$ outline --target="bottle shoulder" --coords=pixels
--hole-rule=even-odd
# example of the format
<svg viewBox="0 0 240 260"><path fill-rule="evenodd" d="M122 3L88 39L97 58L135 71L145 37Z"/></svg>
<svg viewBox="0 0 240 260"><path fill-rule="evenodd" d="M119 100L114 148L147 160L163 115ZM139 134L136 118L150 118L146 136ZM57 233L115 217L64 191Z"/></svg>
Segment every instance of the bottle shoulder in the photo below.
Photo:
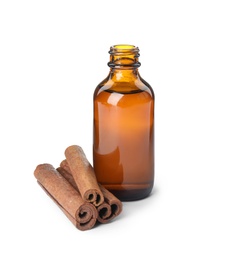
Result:
<svg viewBox="0 0 240 260"><path fill-rule="evenodd" d="M154 100L154 92L152 88L148 82L138 75L134 80L128 80L128 79L120 81L116 81L114 80L110 77L109 76L99 83L94 92L94 97L98 96L101 92L102 92L117 93L124 95L125 94L131 94L144 92L148 93Z"/></svg>

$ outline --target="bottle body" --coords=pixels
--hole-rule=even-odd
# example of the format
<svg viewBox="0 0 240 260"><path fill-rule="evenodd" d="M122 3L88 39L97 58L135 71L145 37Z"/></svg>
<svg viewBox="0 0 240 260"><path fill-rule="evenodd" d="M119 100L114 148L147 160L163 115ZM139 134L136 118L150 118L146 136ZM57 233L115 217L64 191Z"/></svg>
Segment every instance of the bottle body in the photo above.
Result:
<svg viewBox="0 0 240 260"><path fill-rule="evenodd" d="M149 84L142 80L136 69L128 68L123 70L120 68L114 68L109 75L96 89L94 93L94 130L93 153L93 163L96 176L99 182L120 199L124 201L141 199L149 195L153 187L154 177L154 94Z"/></svg>

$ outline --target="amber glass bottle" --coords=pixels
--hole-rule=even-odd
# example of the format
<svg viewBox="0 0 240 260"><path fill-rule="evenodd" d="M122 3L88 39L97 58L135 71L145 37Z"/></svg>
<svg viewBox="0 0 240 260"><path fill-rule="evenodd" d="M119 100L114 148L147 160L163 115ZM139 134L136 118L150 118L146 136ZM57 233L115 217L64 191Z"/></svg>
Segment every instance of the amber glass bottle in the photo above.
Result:
<svg viewBox="0 0 240 260"><path fill-rule="evenodd" d="M98 181L114 194L122 201L127 201L141 199L149 195L152 191L154 179L154 92L148 83L140 77L138 70L140 64L138 60L139 54L139 49L132 45L115 45L110 48L110 61L108 64L110 68L110 72L106 79L101 82L94 91L94 129L93 152L93 163Z"/></svg>

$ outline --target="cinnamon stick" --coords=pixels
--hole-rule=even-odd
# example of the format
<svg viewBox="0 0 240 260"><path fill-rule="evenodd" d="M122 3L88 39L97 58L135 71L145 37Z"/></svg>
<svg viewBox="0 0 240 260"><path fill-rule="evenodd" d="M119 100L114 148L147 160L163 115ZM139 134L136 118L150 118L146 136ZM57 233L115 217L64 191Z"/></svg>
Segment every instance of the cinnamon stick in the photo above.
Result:
<svg viewBox="0 0 240 260"><path fill-rule="evenodd" d="M92 203L96 206L98 206L102 204L104 200L104 198L102 192L99 187L94 171L92 166L87 159L81 147L76 145L73 145L68 147L65 151L65 153L66 159L72 175L80 193L83 199L88 202Z"/></svg>
<svg viewBox="0 0 240 260"><path fill-rule="evenodd" d="M101 205L97 207L98 213L98 218L97 218L100 223L106 223L108 222L117 216L122 212L122 202L118 199L110 192L104 187L100 184L98 184L102 192L104 197L104 201ZM60 163L60 167L58 168L57 169L63 177L65 177L70 184L78 191L78 188L74 180L67 162L68 161L64 160Z"/></svg>
<svg viewBox="0 0 240 260"><path fill-rule="evenodd" d="M82 230L86 230L91 229L95 225L97 218L98 213L95 207L91 204L84 201L80 195L71 185L52 165L48 164L41 164L36 167L34 174L37 180L40 185L47 193L57 204L64 213L78 229Z"/></svg>
<svg viewBox="0 0 240 260"><path fill-rule="evenodd" d="M105 199L105 201L111 208L111 214L107 217L103 215L103 211L102 214L101 214L98 209L99 215L98 220L102 223L105 223L111 220L119 215L122 211L122 202L117 198L103 186L99 184L102 192ZM101 222L99 219L99 217L101 217Z"/></svg>
<svg viewBox="0 0 240 260"><path fill-rule="evenodd" d="M96 207L98 212L98 215L97 220L101 223L106 223L105 220L106 219L111 215L111 206L107 203L104 201L102 204ZM69 169L65 162L67 161L64 162L60 164L65 166L61 167L58 167L57 170L73 187L78 192L79 192L78 188L73 178L73 177L69 170L68 172L66 169Z"/></svg>

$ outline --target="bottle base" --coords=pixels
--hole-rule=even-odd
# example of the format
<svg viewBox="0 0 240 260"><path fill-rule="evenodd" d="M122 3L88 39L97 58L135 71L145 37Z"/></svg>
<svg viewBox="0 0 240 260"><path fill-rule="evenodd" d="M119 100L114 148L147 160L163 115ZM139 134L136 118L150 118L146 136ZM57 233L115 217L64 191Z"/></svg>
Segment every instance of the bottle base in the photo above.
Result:
<svg viewBox="0 0 240 260"><path fill-rule="evenodd" d="M124 187L114 187L111 185L104 185L103 183L103 186L107 189L120 200L123 201L131 201L140 200L145 198L149 196L151 192L153 187L151 186L147 188L137 188L137 187L130 189L124 189Z"/></svg>

